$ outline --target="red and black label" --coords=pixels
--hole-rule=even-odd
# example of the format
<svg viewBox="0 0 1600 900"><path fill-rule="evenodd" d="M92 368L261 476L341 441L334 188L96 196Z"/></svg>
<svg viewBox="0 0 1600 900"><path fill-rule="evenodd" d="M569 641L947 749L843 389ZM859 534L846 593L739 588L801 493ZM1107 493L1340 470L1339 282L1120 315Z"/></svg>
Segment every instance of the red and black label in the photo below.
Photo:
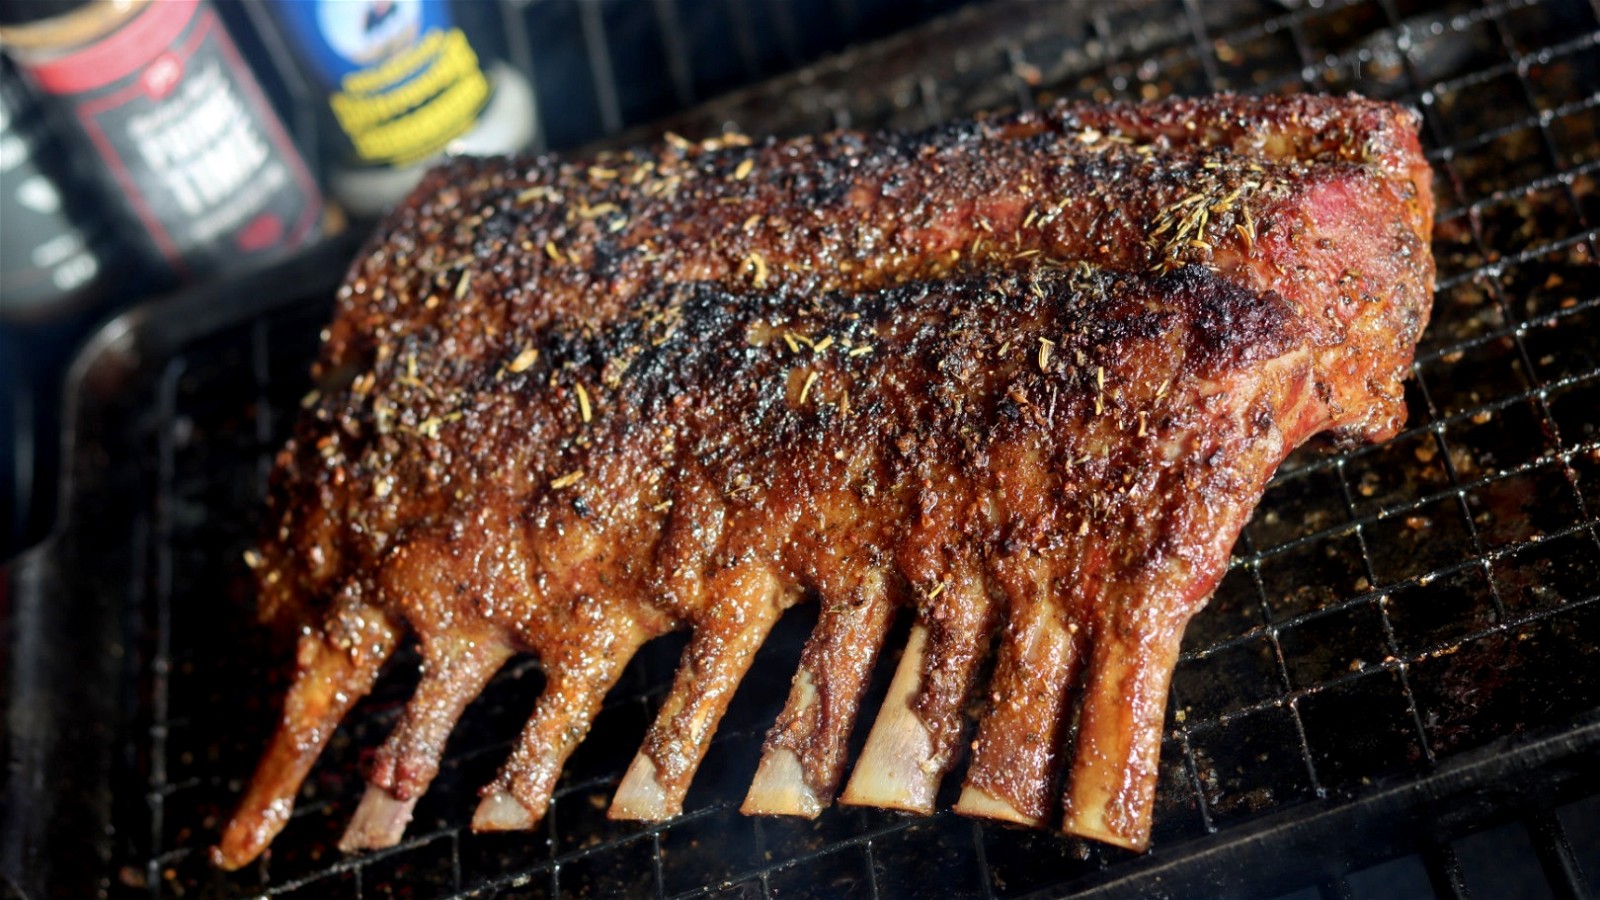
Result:
<svg viewBox="0 0 1600 900"><path fill-rule="evenodd" d="M155 249L174 269L191 274L218 269L243 257L300 245L317 236L322 199L301 158L212 9L203 0L168 0L151 4L119 30L92 45L28 69L41 89L67 100L129 211L142 225Z"/></svg>

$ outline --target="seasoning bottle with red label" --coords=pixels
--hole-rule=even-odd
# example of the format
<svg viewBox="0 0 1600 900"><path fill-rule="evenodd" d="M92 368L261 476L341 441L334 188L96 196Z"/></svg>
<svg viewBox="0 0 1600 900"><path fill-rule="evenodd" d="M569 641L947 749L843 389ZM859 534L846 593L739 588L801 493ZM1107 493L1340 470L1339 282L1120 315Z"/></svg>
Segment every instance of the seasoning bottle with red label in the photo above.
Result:
<svg viewBox="0 0 1600 900"><path fill-rule="evenodd" d="M65 108L86 151L98 159L104 200L133 224L150 256L179 276L198 276L314 241L321 234L322 200L311 173L207 0L0 0L0 42L40 91Z"/></svg>

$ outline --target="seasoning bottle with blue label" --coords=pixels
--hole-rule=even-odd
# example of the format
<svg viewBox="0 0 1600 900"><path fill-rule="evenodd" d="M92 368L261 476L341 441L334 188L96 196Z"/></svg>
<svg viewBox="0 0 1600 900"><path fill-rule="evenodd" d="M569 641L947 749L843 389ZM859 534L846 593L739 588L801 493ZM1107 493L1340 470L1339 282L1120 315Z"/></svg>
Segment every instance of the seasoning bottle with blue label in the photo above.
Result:
<svg viewBox="0 0 1600 900"><path fill-rule="evenodd" d="M376 215L410 191L430 163L444 153L490 154L516 152L530 143L534 126L533 93L527 80L511 66L483 53L481 43L470 38L448 0L277 0L266 5L298 62L322 89L333 125L327 181L334 197L355 215Z"/></svg>
<svg viewBox="0 0 1600 900"><path fill-rule="evenodd" d="M180 277L200 276L315 241L321 235L322 199L310 172L207 0L0 0L0 42L40 92L65 108L85 151L98 159L102 199L132 224L149 257Z"/></svg>

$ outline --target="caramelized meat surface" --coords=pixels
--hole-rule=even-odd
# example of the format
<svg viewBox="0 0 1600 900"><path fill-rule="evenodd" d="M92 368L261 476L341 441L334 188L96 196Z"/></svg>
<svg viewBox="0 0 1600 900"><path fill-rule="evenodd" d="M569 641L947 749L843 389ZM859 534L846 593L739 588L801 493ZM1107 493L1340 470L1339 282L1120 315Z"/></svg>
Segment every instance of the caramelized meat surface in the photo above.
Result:
<svg viewBox="0 0 1600 900"><path fill-rule="evenodd" d="M728 700L781 611L809 597L822 610L744 806L747 812L815 815L836 796L863 690L896 610L910 609L912 637L841 800L925 812L961 747L972 751L958 812L1068 831L1135 848L1146 844L1165 699L1183 628L1223 575L1232 545L1282 457L1316 433L1379 440L1404 420L1400 385L1431 302L1430 186L1409 113L1361 100L1225 98L1141 106L1072 107L903 135L836 135L788 143L670 146L571 165L550 160L461 160L434 173L380 231L347 280L318 370L322 385L277 463L258 571L264 613L304 626L281 725L215 855L225 867L250 861L283 825L299 785L334 728L408 630L420 639L424 678L374 764L344 849L397 842L455 721L500 665L516 653L537 653L548 681L516 750L482 798L475 828L531 828L610 686L642 643L674 629L692 630L678 676L612 804L613 817L656 820L676 814ZM974 735L964 742L964 709L989 646L997 655ZM1064 720L1080 705L1077 740L1066 747Z"/></svg>

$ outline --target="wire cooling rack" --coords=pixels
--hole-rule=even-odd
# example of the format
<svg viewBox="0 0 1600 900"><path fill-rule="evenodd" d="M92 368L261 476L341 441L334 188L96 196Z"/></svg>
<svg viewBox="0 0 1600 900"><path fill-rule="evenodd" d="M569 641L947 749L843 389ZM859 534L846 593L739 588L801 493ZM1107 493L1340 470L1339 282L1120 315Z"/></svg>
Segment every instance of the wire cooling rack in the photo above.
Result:
<svg viewBox="0 0 1600 900"><path fill-rule="evenodd" d="M910 896L925 894L1001 897L1086 890L1350 897L1387 884L1458 898L1513 883L1572 898L1599 888L1600 786L1594 773L1600 721L1600 272L1595 259L1600 167L1600 15L1593 4L1359 0L1351 3L1191 2L987 3L680 116L670 126L693 135L732 126L756 134L886 125L914 127L980 109L1039 105L1064 96L1144 98L1215 91L1359 91L1421 108L1427 154L1436 167L1438 303L1410 382L1411 424L1391 442L1338 455L1296 454L1272 483L1211 606L1190 625L1170 700L1152 852L1142 856L1066 838L975 823L946 813L919 820L871 810L832 809L814 822L743 818L736 813L815 611L796 609L758 657L677 820L647 827L605 821L605 803L650 722L683 644L665 638L639 655L566 771L548 817L534 833L476 836L466 829L477 792L506 754L543 681L530 659L502 674L468 714L403 843L391 850L344 858L332 847L359 797L361 755L382 740L416 678L404 657L341 731L309 780L291 823L262 862L228 876L211 869L204 856L262 745L283 685L283 644L256 628L241 553L252 538L267 462L291 426L337 272L327 267L276 275L264 315L175 330L171 312L136 323L126 377L106 385L92 358L80 374L80 430L68 529L57 548L63 568L91 567L124 638L112 745L107 890L115 896ZM95 520L112 491L127 491L126 518ZM107 536L132 549L92 556Z"/></svg>

